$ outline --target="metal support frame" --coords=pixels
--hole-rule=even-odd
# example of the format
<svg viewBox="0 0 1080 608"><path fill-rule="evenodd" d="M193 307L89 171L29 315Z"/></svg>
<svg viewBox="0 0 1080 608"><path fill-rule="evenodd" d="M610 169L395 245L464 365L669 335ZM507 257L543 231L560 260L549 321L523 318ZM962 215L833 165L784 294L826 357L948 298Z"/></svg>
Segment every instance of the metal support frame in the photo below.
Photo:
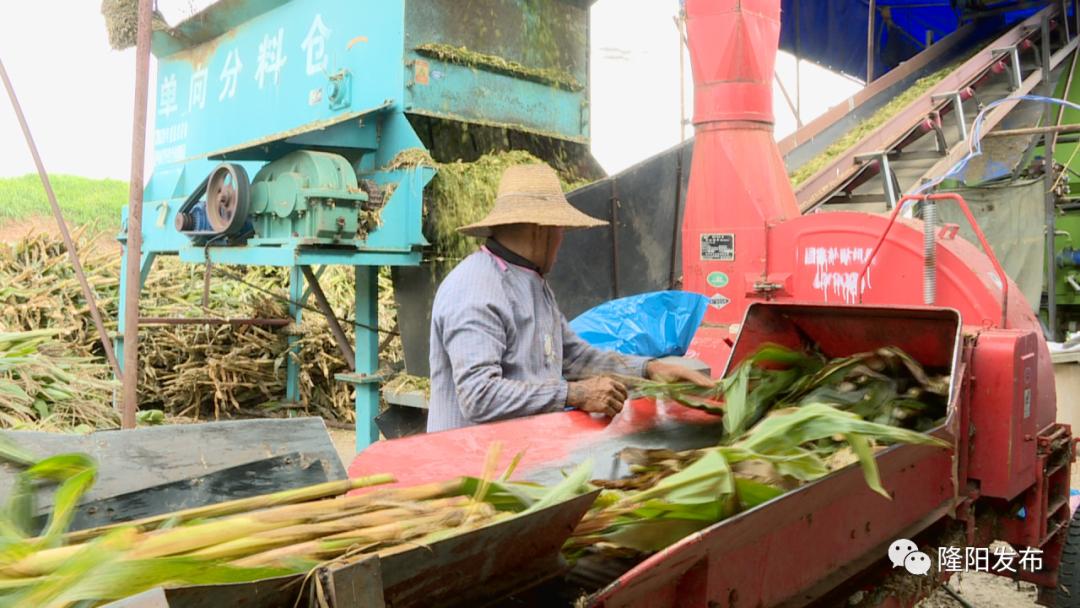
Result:
<svg viewBox="0 0 1080 608"><path fill-rule="evenodd" d="M1056 199L1054 191L1055 173L1053 168L1056 133L1044 138L1044 156L1045 160L1044 181L1046 188L1044 206L1046 232L1045 239L1046 255L1045 262L1047 286L1047 308L1049 335L1050 339L1056 341L1057 337L1057 311L1056 292L1057 270L1055 262L1056 222L1055 211ZM1044 80L1044 86L1052 92L1053 86L1049 77L1052 68L1051 59L1050 23L1048 15L1043 18L1041 30L1042 72L1047 76ZM1047 105L1044 112L1044 123L1050 123L1055 120L1055 107Z"/></svg>
<svg viewBox="0 0 1080 608"><path fill-rule="evenodd" d="M800 2L793 2L793 15L795 24L795 45L794 49L795 65L795 102L797 123L802 126L801 101L801 27L799 7L800 7Z"/></svg>
<svg viewBox="0 0 1080 608"><path fill-rule="evenodd" d="M856 156L856 162L861 163L878 162L880 169L880 175L883 181L883 189L886 199L886 203L887 209L892 210L896 205L899 199L899 194L895 178L891 168L888 151L879 151L868 154Z"/></svg>
<svg viewBox="0 0 1080 608"><path fill-rule="evenodd" d="M1010 59L1011 85L1013 91L1020 90L1023 80L1018 45L1014 44L1009 46L995 48L991 49L993 56L997 58L1003 55L1008 55ZM1043 12L1042 19L1048 19L1048 14Z"/></svg>
<svg viewBox="0 0 1080 608"><path fill-rule="evenodd" d="M289 353L287 360L286 385L286 401L292 403L300 402L299 379L299 338L298 331L302 321L303 307L301 303L304 293L304 277L301 266L291 266L289 270L289 316L293 320L294 330L290 332L288 337Z"/></svg>
<svg viewBox="0 0 1080 608"><path fill-rule="evenodd" d="M778 73L774 71L774 79L779 88L786 103L796 120L797 127L801 128L803 125L798 108L789 93L786 87L780 78Z"/></svg>
<svg viewBox="0 0 1080 608"><path fill-rule="evenodd" d="M953 90L960 90L986 75L987 69L1000 59L1000 53L995 53L989 48L984 48L955 69L937 85L912 102L889 120L867 135L859 142L824 166L814 175L797 186L795 194L801 210L806 213L846 185L861 169L855 161L856 156L890 148L908 134L912 126L935 110L939 104L931 99L933 95ZM995 41L993 48L1010 48L1031 37L1044 15L1055 15L1058 9L1051 6L1018 24ZM953 165L968 148L966 143L953 145L947 156L939 163L945 169L931 170L929 174L939 174ZM959 42L959 38L954 42L942 41L932 47L927 56L935 56ZM1075 46L1068 46L1052 55L1052 65L1056 65ZM1023 81L1019 92L1024 93L1033 77L1041 78L1042 70L1036 70ZM995 108L987 117L988 122L1010 103L1005 103ZM844 104L839 104L837 111L848 111ZM806 127L820 128L816 120ZM989 131L993 125L987 122L985 131ZM892 73L882 77L883 81L890 78ZM1075 38L1069 45L1076 45Z"/></svg>
<svg viewBox="0 0 1080 608"><path fill-rule="evenodd" d="M288 319L260 318L224 318L202 317L197 318L155 317L141 317L139 321L140 328L151 326L203 325L209 326L218 325L245 326L257 326L279 328L288 326L292 321Z"/></svg>
<svg viewBox="0 0 1080 608"><path fill-rule="evenodd" d="M992 131L1015 107L1019 101L1011 99L996 106L984 116L982 132L986 133ZM958 162L968 151L968 145L955 145L945 157L927 171L925 175L941 175ZM1051 70L1055 68L1067 57L1077 49L1078 39L1074 38L1069 44L1050 55L1049 65ZM1040 67L1027 77L1017 93L1023 95L1032 92L1037 85L1043 81L1044 69Z"/></svg>
<svg viewBox="0 0 1080 608"><path fill-rule="evenodd" d="M947 100L952 104L959 128L961 141L968 141L968 128L966 124L966 114L963 107L963 97L961 91L950 91L940 94L932 95L932 101Z"/></svg>
<svg viewBox="0 0 1080 608"><path fill-rule="evenodd" d="M142 206L144 190L144 174L149 86L152 5L151 0L139 0L138 6L135 83L131 156L131 172L129 186L128 236L125 248L138 259L142 260ZM142 282L139 269L129 264L126 269L128 283L138 283L140 288L128 291L124 296L126 300L124 308L124 336L126 347L123 358L121 427L128 429L135 428L138 405L138 371L139 367L138 344L139 299Z"/></svg>
<svg viewBox="0 0 1080 608"><path fill-rule="evenodd" d="M1068 16L1068 8L1069 0L1061 0L1061 10L1064 41L1069 41L1072 37Z"/></svg>
<svg viewBox="0 0 1080 608"><path fill-rule="evenodd" d="M317 305L326 320L337 345L351 371L355 371L355 355L346 335L338 320L334 311L320 285L317 277L308 266L301 266L300 268L308 284L308 289L315 297Z"/></svg>
<svg viewBox="0 0 1080 608"><path fill-rule="evenodd" d="M379 439L379 432L375 422L375 416L379 413L380 401L380 379L376 373L379 365L378 347L378 268L370 266L355 266L355 300L356 314L355 341L356 345L354 367L356 374L366 380L355 385L356 447L358 453Z"/></svg>
<svg viewBox="0 0 1080 608"><path fill-rule="evenodd" d="M874 63L874 56L876 52L877 42L875 34L877 4L876 0L869 0L868 11L868 22L867 47L866 51L867 57L867 69L866 84L870 84L874 79L875 64Z"/></svg>
<svg viewBox="0 0 1080 608"><path fill-rule="evenodd" d="M612 260L611 269L613 289L612 299L620 298L619 243L618 223L619 219L618 210L620 204L618 186L618 180L610 180L611 186L611 191L609 213L609 222L611 230L611 238Z"/></svg>

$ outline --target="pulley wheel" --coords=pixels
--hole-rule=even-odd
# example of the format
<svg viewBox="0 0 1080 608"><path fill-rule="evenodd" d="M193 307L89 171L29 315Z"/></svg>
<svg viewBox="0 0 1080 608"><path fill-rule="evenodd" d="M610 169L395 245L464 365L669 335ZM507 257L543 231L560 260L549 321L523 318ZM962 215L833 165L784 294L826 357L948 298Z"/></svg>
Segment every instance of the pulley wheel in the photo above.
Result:
<svg viewBox="0 0 1080 608"><path fill-rule="evenodd" d="M214 231L220 234L231 234L240 231L246 223L250 205L249 180L245 170L239 165L225 162L213 170L207 183L206 202L207 218Z"/></svg>

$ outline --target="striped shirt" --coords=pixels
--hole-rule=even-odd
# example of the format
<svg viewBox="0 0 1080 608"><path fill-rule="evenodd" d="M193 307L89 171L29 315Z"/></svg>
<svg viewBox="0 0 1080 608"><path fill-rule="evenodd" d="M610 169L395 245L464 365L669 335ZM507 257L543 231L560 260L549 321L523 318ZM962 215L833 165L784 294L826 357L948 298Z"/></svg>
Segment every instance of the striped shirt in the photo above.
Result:
<svg viewBox="0 0 1080 608"><path fill-rule="evenodd" d="M509 263L485 248L464 259L443 281L433 303L430 348L431 393L427 431L432 432L507 419L562 410L566 405L568 381L613 373L643 377L648 359L599 350L587 344L569 328L545 279L535 271Z"/></svg>

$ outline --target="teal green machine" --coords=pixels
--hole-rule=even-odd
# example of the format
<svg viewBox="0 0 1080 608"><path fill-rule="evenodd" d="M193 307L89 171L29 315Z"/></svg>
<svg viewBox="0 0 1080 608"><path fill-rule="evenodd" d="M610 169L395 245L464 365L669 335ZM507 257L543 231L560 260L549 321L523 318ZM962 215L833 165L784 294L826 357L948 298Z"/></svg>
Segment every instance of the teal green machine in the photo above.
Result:
<svg viewBox="0 0 1080 608"><path fill-rule="evenodd" d="M223 0L170 30L154 32L153 51L158 61L153 141L155 165L143 202L143 251L139 263L144 284L157 256L172 255L191 263L275 266L289 268L290 315L298 322L310 292L319 298L318 267L337 264L355 267L354 371L337 378L356 385L357 449L362 449L379 437L373 419L379 409L377 281L378 267L418 265L426 243L422 228L425 213L423 192L436 170L423 164L397 162L406 152L438 146L439 133L509 142L520 136L555 155L584 150L588 140L588 8L592 0ZM298 366L289 358L286 401L298 399ZM125 222L120 238L128 265Z"/></svg>

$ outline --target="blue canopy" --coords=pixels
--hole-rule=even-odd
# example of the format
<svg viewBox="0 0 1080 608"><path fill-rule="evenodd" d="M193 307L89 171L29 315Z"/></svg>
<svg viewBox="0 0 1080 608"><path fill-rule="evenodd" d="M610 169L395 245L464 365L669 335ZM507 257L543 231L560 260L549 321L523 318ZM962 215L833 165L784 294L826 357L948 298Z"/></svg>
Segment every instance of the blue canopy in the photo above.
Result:
<svg viewBox="0 0 1080 608"><path fill-rule="evenodd" d="M782 0L781 49L828 68L862 80L866 79L867 61L867 35L869 4L866 0ZM972 16L981 4L987 6L986 12L993 16L978 20L977 27L987 30L987 35L1033 13L1038 7L1007 11L999 9L1011 7L1030 6L1030 2L999 2L967 0L882 0L877 2L875 29L877 40L875 58L875 79L925 48L929 35L934 42L957 30L960 12L968 7L967 17Z"/></svg>

